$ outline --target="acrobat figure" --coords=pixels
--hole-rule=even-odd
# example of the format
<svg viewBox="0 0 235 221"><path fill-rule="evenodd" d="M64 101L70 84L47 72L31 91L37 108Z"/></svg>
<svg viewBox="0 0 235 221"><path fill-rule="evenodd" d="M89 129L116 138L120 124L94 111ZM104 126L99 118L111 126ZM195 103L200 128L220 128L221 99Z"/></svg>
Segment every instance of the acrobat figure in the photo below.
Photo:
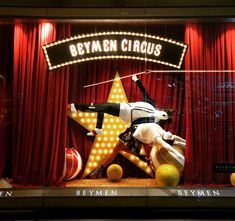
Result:
<svg viewBox="0 0 235 221"><path fill-rule="evenodd" d="M131 126L119 135L119 140L120 139L114 148L111 154L107 156L100 166L93 171L90 175L91 178L97 178L101 177L105 167L114 160L117 154L121 151L129 152L135 155L140 156L140 150L144 142L145 143L151 145L159 144L168 150L176 155L179 163L184 164L184 156L175 150L171 145L176 143L181 144L184 148L186 143L185 140L164 130L159 126L160 125L155 124L161 120L167 120L169 116L166 112L155 109L154 101L152 100L146 92L142 84L135 75L131 77L137 84L145 98L146 102L139 102L123 104L118 104L108 103L97 105L86 105L72 104L70 105L71 111L77 111L77 109L84 111L98 112L98 114L107 113L112 115L121 117L124 121L131 122ZM99 123L97 123L95 130L91 135L95 135L102 132L102 118ZM146 134L142 137L141 134Z"/></svg>
<svg viewBox="0 0 235 221"><path fill-rule="evenodd" d="M77 110L84 112L97 112L98 114L96 128L92 131L87 133L88 136L93 136L98 135L102 133L102 128L104 116L104 112L105 113L118 117L119 117L124 121L132 124L133 125L150 122L156 123L162 120L166 120L172 116L172 110L168 110L164 111L162 110L156 109L154 100L150 98L143 85L141 81L137 77L136 75L133 75L132 78L136 83L140 90L144 98L144 101L135 102L131 103L113 103L91 104L90 105L84 104L70 104L69 109L73 112L77 112Z"/></svg>
<svg viewBox="0 0 235 221"><path fill-rule="evenodd" d="M184 149L186 145L186 140L176 135L175 135L168 131L165 131L162 127L155 123L144 123L129 127L128 129L119 135L119 139L120 139L114 148L111 154L107 156L100 166L95 169L90 175L91 178L101 178L106 166L110 164L115 158L120 151L124 151L135 155L140 157L140 149L143 144L147 144L151 146L159 145L167 150L171 155L175 156L175 160L183 167L184 167L185 158L181 153L174 149L173 145L179 145Z"/></svg>
<svg viewBox="0 0 235 221"><path fill-rule="evenodd" d="M182 155L173 148L172 145L179 145L183 148L187 147L186 146L186 140L176 135L175 135L168 131L166 131L159 125L155 123L143 123L145 124L138 125L138 126L133 134L133 137L138 140L145 144L152 145L150 146L157 145L157 144L164 148L168 151L173 153L182 160L180 164L183 164L184 159L183 155Z"/></svg>

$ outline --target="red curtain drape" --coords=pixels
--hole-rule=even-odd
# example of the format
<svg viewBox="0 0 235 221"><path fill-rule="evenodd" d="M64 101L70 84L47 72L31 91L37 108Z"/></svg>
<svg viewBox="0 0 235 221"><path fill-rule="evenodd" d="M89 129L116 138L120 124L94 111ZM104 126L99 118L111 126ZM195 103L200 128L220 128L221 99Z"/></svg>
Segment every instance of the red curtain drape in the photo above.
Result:
<svg viewBox="0 0 235 221"><path fill-rule="evenodd" d="M213 170L213 163L234 163L235 157L235 132L234 115L235 111L234 96L234 88L235 76L234 72L205 72L200 73L196 72L191 73L187 72L185 76L186 103L186 137L187 141L186 156L186 162L184 178L186 184L224 184L229 183L228 178L228 174L215 173ZM185 28L185 41L189 46L185 61L185 70L235 70L235 25L227 23L224 24L187 24Z"/></svg>
<svg viewBox="0 0 235 221"><path fill-rule="evenodd" d="M46 185L63 182L63 173L65 156L65 152L67 132L67 112L68 94L69 72L69 68L67 67L49 73L47 86L46 107L45 127L44 134L44 149L43 160L44 164L43 169L45 172L44 181ZM70 36L70 25L59 24L57 27L57 34L56 39L62 39Z"/></svg>
<svg viewBox="0 0 235 221"><path fill-rule="evenodd" d="M68 68L59 70L54 73L48 73L46 63L42 49L43 45L56 39L56 26L52 23L42 22L40 23L25 24L21 23L15 25L14 36L14 64L13 87L13 128L12 173L15 182L28 184L45 184L45 185L57 183L61 180L63 170L65 141L65 133L67 122L66 111L68 84ZM59 37L65 37L69 34L69 30L62 27L62 33Z"/></svg>

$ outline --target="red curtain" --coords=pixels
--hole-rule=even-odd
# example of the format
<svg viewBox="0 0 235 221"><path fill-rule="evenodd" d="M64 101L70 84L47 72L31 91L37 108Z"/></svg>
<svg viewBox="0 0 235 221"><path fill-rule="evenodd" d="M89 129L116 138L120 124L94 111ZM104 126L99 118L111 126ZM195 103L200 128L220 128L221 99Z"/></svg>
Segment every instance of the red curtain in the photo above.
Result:
<svg viewBox="0 0 235 221"><path fill-rule="evenodd" d="M45 171L44 181L46 185L62 182L63 180L63 174L65 155L65 151L67 134L67 112L68 94L69 72L69 68L67 67L49 73L47 86L46 107L45 125L44 136L44 142L43 149L44 147L43 160L44 164L43 169L41 169ZM56 39L63 39L70 36L70 25L65 25L57 25L57 35Z"/></svg>
<svg viewBox="0 0 235 221"><path fill-rule="evenodd" d="M229 183L228 178L228 174L213 173L213 163L234 163L235 157L235 130L234 117L235 109L234 98L235 76L234 72L205 72L200 73L196 72L191 73L187 72L185 76L186 102L186 137L187 141L186 156L186 162L184 178L186 184L224 184ZM235 70L235 25L227 23L224 24L187 24L185 30L185 41L189 46L185 62L185 70Z"/></svg>
<svg viewBox="0 0 235 221"><path fill-rule="evenodd" d="M56 39L56 35L55 24L49 23L40 23L24 24L20 23L15 25L14 38L14 64L13 87L13 144L12 159L13 163L12 174L15 182L28 184L45 184L45 185L57 183L61 180L61 176L63 171L66 123L67 125L66 111L68 84L68 68L56 71L56 73L48 73L46 63L42 49L43 45ZM62 28L62 33L60 37L65 37L70 34L68 29Z"/></svg>

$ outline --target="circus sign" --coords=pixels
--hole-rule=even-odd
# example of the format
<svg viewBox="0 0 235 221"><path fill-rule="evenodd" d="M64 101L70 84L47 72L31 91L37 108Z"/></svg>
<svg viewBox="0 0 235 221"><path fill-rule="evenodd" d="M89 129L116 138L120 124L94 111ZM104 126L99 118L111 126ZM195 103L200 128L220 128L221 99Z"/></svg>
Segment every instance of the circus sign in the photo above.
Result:
<svg viewBox="0 0 235 221"><path fill-rule="evenodd" d="M181 42L157 36L140 33L126 32L101 32L99 33L84 34L53 42L43 46L43 50L45 55L49 70L52 70L61 67L87 61L106 59L127 59L147 61L158 63L180 69L188 45Z"/></svg>

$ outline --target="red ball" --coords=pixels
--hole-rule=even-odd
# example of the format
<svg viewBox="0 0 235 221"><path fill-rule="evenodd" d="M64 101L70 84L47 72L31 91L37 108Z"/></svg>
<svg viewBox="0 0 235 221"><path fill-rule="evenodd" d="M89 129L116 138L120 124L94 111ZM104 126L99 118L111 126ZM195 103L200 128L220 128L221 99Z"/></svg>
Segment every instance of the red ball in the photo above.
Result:
<svg viewBox="0 0 235 221"><path fill-rule="evenodd" d="M65 157L64 174L64 180L70 180L75 178L79 174L82 169L82 160L80 155L76 149L74 148L66 148L65 153Z"/></svg>

